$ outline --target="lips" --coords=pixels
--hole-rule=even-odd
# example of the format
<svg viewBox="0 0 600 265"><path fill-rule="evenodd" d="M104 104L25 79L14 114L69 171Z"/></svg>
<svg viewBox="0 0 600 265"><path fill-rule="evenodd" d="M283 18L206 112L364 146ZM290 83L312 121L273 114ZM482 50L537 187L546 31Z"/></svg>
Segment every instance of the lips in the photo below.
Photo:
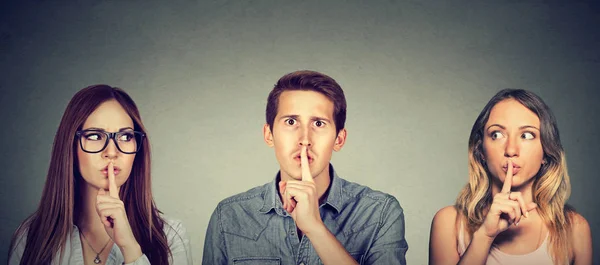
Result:
<svg viewBox="0 0 600 265"><path fill-rule="evenodd" d="M299 153L294 156L294 160L298 162L299 164L301 161L301 157L300 153ZM313 164L312 163L314 160L313 156L309 154L307 154L307 156L309 164Z"/></svg>
<svg viewBox="0 0 600 265"><path fill-rule="evenodd" d="M102 174L106 176L108 176L108 166L104 167L106 168L101 169ZM113 166L114 170L114 174L117 175L120 173L120 168L117 166Z"/></svg>
<svg viewBox="0 0 600 265"><path fill-rule="evenodd" d="M521 167L515 163L513 161L512 165L513 165L512 171L513 175L515 175L520 171ZM503 164L502 170L506 173L508 170L508 161L504 166Z"/></svg>

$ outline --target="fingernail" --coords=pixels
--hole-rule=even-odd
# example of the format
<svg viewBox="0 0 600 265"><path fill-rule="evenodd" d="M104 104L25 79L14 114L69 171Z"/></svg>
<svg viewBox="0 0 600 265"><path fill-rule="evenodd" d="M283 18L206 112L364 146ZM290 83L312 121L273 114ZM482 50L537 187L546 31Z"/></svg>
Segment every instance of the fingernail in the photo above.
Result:
<svg viewBox="0 0 600 265"><path fill-rule="evenodd" d="M528 212L525 212L525 217L528 218Z"/></svg>
<svg viewBox="0 0 600 265"><path fill-rule="evenodd" d="M516 221L515 226L518 226L519 224L519 222L517 222Z"/></svg>

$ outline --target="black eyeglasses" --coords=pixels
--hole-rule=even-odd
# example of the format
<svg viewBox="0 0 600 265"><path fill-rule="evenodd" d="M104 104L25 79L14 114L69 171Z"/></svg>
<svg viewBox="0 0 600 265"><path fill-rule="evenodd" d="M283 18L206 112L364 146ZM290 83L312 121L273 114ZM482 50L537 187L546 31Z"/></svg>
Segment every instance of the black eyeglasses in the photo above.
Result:
<svg viewBox="0 0 600 265"><path fill-rule="evenodd" d="M110 133L102 130L92 129L82 130L76 132L81 147L84 152L91 153L98 153L104 150L108 145L109 140L112 139L119 151L125 154L134 154L138 152L142 145L142 141L145 134L141 132L130 130Z"/></svg>

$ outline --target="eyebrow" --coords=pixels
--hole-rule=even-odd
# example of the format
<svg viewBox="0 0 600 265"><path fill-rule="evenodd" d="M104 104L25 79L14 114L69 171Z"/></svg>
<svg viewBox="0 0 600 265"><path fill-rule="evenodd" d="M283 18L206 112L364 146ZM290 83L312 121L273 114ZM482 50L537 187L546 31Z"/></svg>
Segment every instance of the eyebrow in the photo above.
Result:
<svg viewBox="0 0 600 265"><path fill-rule="evenodd" d="M531 125L523 125L525 126L520 126L519 128L520 130L528 128L532 128L537 130L540 131L539 128L536 127ZM506 127L502 125L498 124L493 124L489 126L488 126L486 130L488 130L492 127L496 126L501 128L502 129L506 129Z"/></svg>
<svg viewBox="0 0 600 265"><path fill-rule="evenodd" d="M315 121L320 120L324 121L328 123L331 123L331 120L327 118L316 116L311 116L310 119L311 121ZM285 118L299 119L300 116L298 115L284 115L278 120L287 119Z"/></svg>
<svg viewBox="0 0 600 265"><path fill-rule="evenodd" d="M89 127L91 128L83 129L84 130L93 130L106 131L105 129L96 127ZM134 130L133 128L129 127L122 127L124 128L120 128L119 131L120 132L128 130Z"/></svg>

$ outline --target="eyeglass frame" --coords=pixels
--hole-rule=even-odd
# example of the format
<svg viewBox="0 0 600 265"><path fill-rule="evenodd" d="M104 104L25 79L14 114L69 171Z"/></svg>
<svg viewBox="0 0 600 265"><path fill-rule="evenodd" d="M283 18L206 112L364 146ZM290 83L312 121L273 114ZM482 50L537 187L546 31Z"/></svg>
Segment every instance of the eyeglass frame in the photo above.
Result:
<svg viewBox="0 0 600 265"><path fill-rule="evenodd" d="M145 133L137 131L128 131L112 132L108 132L103 130L93 129L87 129L85 130L80 130L76 131L76 135L78 139L81 148L83 152L90 153L99 153L105 150L108 145L109 141L112 139L115 144L116 148L122 153L127 154L136 154L140 150L142 146L143 140L146 135ZM103 147L98 151L92 152L87 150L83 147L82 138L84 132L97 132L105 134L107 138ZM140 142L137 146L136 151L132 152L125 152L120 148L115 136L126 132L132 132L140 135Z"/></svg>

